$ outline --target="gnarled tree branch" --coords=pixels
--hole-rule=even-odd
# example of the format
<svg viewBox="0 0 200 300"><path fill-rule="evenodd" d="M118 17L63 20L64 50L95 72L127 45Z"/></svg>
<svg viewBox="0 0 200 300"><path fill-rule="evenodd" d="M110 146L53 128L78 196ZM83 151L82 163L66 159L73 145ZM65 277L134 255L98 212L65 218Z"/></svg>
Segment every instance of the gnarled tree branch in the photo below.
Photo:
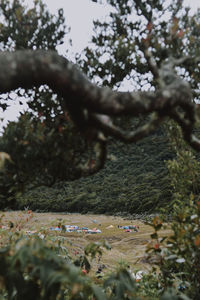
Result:
<svg viewBox="0 0 200 300"><path fill-rule="evenodd" d="M192 94L189 84L176 74L174 67L176 62L172 59L167 61L158 69L151 56L148 51L146 54L151 65L154 75L158 81L160 87L154 92L143 92L139 91L131 92L123 92L113 91L109 88L105 87L100 88L88 80L88 79L76 66L63 57L52 51L33 51L25 50L13 52L4 52L0 53L0 93L4 93L19 88L30 88L46 84L56 93L62 96L63 100L63 105L71 113L73 121L84 131L92 130L94 139L99 146L98 161L93 169L89 168L87 172L92 173L98 171L103 165L106 158L106 142L98 138L103 132L105 136L111 135L126 142L134 142L141 139L157 127L167 115L177 121L182 128L184 137L189 144L198 151L200 150L200 141L193 136L192 132L195 119L195 105L192 101ZM150 113L154 113L157 115L150 122L135 131L127 133L113 124L110 117L124 115L137 116L141 114L145 115ZM180 108L184 115L184 120L178 112ZM185 60L177 60L178 64Z"/></svg>

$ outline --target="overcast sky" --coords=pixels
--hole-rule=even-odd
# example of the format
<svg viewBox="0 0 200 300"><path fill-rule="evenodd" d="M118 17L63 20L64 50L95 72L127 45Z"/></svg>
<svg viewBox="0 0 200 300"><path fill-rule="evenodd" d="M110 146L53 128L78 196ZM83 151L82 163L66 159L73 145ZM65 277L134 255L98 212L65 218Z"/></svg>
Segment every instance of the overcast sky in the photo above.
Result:
<svg viewBox="0 0 200 300"><path fill-rule="evenodd" d="M72 39L73 47L71 51L73 53L79 53L87 46L89 41L92 34L93 20L97 18L102 18L109 13L108 6L95 3L90 0L42 0L49 8L50 12L55 13L59 8L63 8L66 20L66 24L71 27L71 32L67 37ZM4 121L0 123L0 131L3 124L5 124L6 120L16 120L16 118L19 114L19 109L21 108L16 102L8 109L4 115L0 112L0 118L3 117ZM193 11L200 7L200 0L184 0L185 4L191 7ZM25 0L25 3L29 5L33 5L33 0ZM59 50L61 53L65 53L65 45Z"/></svg>
<svg viewBox="0 0 200 300"><path fill-rule="evenodd" d="M71 32L70 36L72 37L73 47L76 52L80 52L88 43L90 37L92 33L93 23L93 19L98 18L102 18L109 13L108 5L97 4L91 0L42 0L46 4L51 12L55 13L59 8L63 8L64 10L67 25L71 26ZM200 0L184 0L185 5L192 7L193 11L200 7ZM31 4L34 0L26 0L27 3Z"/></svg>
<svg viewBox="0 0 200 300"><path fill-rule="evenodd" d="M93 23L94 18L101 18L109 13L108 6L98 4L90 0L42 0L46 4L50 11L50 12L55 13L59 8L63 8L67 25L71 27L71 33L67 36L72 38L74 52L80 53L87 45L92 33ZM25 2L29 4L33 3L33 0L25 0Z"/></svg>

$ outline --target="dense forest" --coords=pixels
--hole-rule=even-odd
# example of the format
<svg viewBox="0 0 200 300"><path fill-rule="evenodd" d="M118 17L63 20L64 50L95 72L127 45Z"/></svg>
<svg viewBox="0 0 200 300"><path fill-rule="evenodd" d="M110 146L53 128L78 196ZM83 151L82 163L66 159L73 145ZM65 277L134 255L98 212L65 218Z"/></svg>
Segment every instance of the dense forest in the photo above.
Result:
<svg viewBox="0 0 200 300"><path fill-rule="evenodd" d="M87 212L112 214L121 213L131 214L142 213L150 213L158 211L160 208L169 206L172 197L170 180L166 163L169 159L173 157L173 152L169 145L169 141L165 131L160 129L156 133L133 145L125 145L119 142L110 141L109 150L109 160L106 166L94 176L87 177L72 181L58 183L51 187L40 187L25 193L23 196L18 199L17 207L21 209L27 207L30 209L41 211L58 211L89 213Z"/></svg>

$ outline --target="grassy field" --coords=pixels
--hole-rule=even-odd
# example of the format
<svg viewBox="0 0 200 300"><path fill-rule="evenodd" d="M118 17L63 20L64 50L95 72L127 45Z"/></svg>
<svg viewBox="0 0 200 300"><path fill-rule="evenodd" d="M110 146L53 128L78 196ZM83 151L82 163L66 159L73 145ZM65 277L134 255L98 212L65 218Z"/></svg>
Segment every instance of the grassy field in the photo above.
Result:
<svg viewBox="0 0 200 300"><path fill-rule="evenodd" d="M53 213L33 213L30 211L20 211L16 212L12 212L0 213L1 218L0 227L0 242L1 246L5 245L8 241L9 237L9 233L14 233L18 232L22 233L26 236L39 235L44 239L48 240L51 237L61 237L71 256L80 255L84 253L84 247L91 242L96 242L104 239L110 244L111 250L105 250L100 262L94 260L93 265L97 267L99 263L104 264L106 270L113 270L116 266L118 262L127 262L133 271L140 270L148 271L151 266L147 261L145 255L145 250L147 245L152 242L150 236L153 232L151 227L138 220L129 220L124 218L112 216L98 215L65 214ZM100 229L103 233L91 234L72 232L62 232L49 230L51 227L55 227L59 225L77 225L80 227L87 227L91 229L96 228ZM129 232L125 232L123 229L119 229L118 225L122 226L127 225L136 225L139 227L138 232L133 231ZM161 232L161 234L170 232L167 229L165 232Z"/></svg>

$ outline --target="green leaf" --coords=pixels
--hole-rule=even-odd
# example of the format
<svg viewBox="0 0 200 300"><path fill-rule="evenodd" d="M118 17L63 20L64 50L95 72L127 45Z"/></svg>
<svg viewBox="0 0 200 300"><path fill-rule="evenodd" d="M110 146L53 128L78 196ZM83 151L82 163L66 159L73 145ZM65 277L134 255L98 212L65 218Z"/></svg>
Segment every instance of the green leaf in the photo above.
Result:
<svg viewBox="0 0 200 300"><path fill-rule="evenodd" d="M107 298L105 294L102 289L102 288L99 287L95 285L90 286L92 287L92 290L97 300L106 300Z"/></svg>

